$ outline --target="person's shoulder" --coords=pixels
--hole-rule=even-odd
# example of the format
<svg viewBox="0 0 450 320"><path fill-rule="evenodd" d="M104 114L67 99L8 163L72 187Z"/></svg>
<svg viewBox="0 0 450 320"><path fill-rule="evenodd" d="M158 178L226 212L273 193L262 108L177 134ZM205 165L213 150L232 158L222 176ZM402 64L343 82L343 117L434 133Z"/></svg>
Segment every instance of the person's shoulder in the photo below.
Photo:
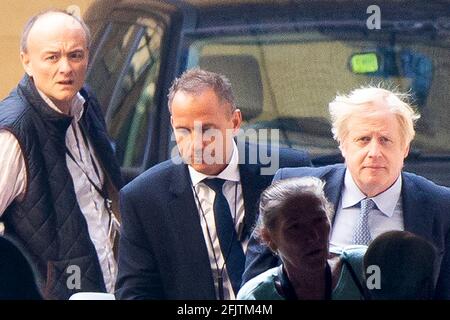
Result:
<svg viewBox="0 0 450 320"><path fill-rule="evenodd" d="M148 169L142 173L122 188L121 192L127 193L144 190L149 191L148 189L161 191L164 185L170 181L172 174L177 166L180 166L184 164L177 164L173 159L169 159L154 166Z"/></svg>
<svg viewBox="0 0 450 320"><path fill-rule="evenodd" d="M288 168L284 168L280 169L277 175L279 177L282 179L297 177L311 176L321 178L328 174L340 170L342 170L346 167L342 164L336 164L320 167L306 167Z"/></svg>
<svg viewBox="0 0 450 320"><path fill-rule="evenodd" d="M280 156L287 157L298 157L306 159L310 160L309 159L309 155L307 151L305 150L298 149L294 148L282 147L278 147L279 152Z"/></svg>
<svg viewBox="0 0 450 320"><path fill-rule="evenodd" d="M19 119L23 118L22 115L30 109L29 106L23 98L18 94L17 87L4 99L0 103L0 110L1 108L0 117L0 122L2 126L8 125L12 124Z"/></svg>
<svg viewBox="0 0 450 320"><path fill-rule="evenodd" d="M364 280L364 273L365 275L363 264L364 255L367 249L367 246L357 245L351 245L343 248L339 255L339 259L342 263L342 266L337 284L333 291L332 298L334 300L360 300L363 298L361 292L358 288L357 283L363 284Z"/></svg>
<svg viewBox="0 0 450 320"><path fill-rule="evenodd" d="M403 172L403 183L407 185L405 186L410 189L416 189L426 195L430 197L442 196L450 201L450 188L445 186L439 185L428 179L422 176L417 175L413 173L407 172Z"/></svg>
<svg viewBox="0 0 450 320"><path fill-rule="evenodd" d="M274 267L266 271L251 279L242 286L238 293L237 298L239 300L266 300L283 299L279 294L277 294L274 282L278 272L278 267Z"/></svg>
<svg viewBox="0 0 450 320"><path fill-rule="evenodd" d="M311 164L309 154L305 151L291 148L283 147L273 144L255 143L243 142L238 140L236 144L238 148L240 155L240 159L245 159L245 163L249 163L249 159L257 158L256 159L258 163L264 163L266 162L263 160L272 159L277 156L281 167L286 166L310 166Z"/></svg>
<svg viewBox="0 0 450 320"><path fill-rule="evenodd" d="M353 246L348 246L343 249L341 253L341 258L346 260L350 262L353 261L358 260L356 261L361 261L364 256L364 255L367 250L367 246L363 245L351 245Z"/></svg>
<svg viewBox="0 0 450 320"><path fill-rule="evenodd" d="M281 147L279 149L280 167L306 166L310 166L312 165L311 160L309 155L307 151L297 149Z"/></svg>
<svg viewBox="0 0 450 320"><path fill-rule="evenodd" d="M412 173L402 172L402 196L406 204L414 203L414 210L419 213L425 214L429 216L433 216L437 221L438 225L448 230L450 229L450 188L439 185L421 176Z"/></svg>
<svg viewBox="0 0 450 320"><path fill-rule="evenodd" d="M101 113L101 108L100 104L94 91L87 83L84 83L83 87L80 89L79 93L88 104L90 107L90 109L94 109L96 113L100 111Z"/></svg>

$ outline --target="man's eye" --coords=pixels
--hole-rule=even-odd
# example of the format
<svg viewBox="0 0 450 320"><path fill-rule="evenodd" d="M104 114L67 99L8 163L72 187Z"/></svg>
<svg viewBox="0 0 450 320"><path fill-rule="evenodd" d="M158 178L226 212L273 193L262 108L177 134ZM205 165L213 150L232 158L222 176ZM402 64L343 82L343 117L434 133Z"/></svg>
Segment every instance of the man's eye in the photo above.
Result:
<svg viewBox="0 0 450 320"><path fill-rule="evenodd" d="M70 54L70 58L76 60L82 60L84 57L84 53L82 52L75 52Z"/></svg>
<svg viewBox="0 0 450 320"><path fill-rule="evenodd" d="M181 128L175 130L178 135L182 135L184 136L189 134L189 130Z"/></svg>
<svg viewBox="0 0 450 320"><path fill-rule="evenodd" d="M52 56L48 56L47 55L46 60L51 61L56 61L57 60L57 56L55 55L50 55Z"/></svg>

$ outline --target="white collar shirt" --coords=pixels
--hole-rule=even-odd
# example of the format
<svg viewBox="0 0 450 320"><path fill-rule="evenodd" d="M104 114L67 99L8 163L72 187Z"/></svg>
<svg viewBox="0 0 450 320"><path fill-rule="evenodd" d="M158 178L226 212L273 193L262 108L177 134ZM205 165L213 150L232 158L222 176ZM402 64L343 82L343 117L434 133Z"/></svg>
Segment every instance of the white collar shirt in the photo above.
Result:
<svg viewBox="0 0 450 320"><path fill-rule="evenodd" d="M216 231L213 207L215 192L206 185L202 181L209 178L218 178L226 180L223 186L223 193L228 202L237 233L239 239L242 234L244 219L244 202L238 164L238 149L234 141L233 152L230 161L225 169L216 176L210 176L199 172L190 166L188 166L189 172L193 187L193 193L200 217L201 225L208 252L216 290L216 296L219 297L218 274L222 272L224 286L224 297L227 301L235 299L235 295L224 264L225 259L222 253ZM241 244L245 253L248 243L248 239L240 239Z"/></svg>

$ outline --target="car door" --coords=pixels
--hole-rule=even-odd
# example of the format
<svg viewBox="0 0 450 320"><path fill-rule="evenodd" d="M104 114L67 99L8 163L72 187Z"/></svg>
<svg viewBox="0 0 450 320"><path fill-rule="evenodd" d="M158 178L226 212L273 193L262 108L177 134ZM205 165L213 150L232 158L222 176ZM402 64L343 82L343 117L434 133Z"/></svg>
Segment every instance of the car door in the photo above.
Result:
<svg viewBox="0 0 450 320"><path fill-rule="evenodd" d="M96 31L89 70L87 78L87 82L93 89L103 109L108 132L113 142L113 147L125 180L129 181L159 159L158 155L151 152L158 149L154 144L158 143L157 133L161 119L159 113L159 101L163 93L159 90L161 79L162 42L165 36L166 24L164 17L141 10L132 10L120 9L113 12Z"/></svg>

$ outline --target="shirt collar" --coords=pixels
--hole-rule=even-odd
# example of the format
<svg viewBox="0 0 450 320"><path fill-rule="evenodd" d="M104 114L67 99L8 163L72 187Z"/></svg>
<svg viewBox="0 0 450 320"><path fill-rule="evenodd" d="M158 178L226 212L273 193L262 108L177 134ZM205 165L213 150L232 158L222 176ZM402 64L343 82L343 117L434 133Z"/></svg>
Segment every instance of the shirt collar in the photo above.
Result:
<svg viewBox="0 0 450 320"><path fill-rule="evenodd" d="M378 210L388 217L392 217L398 201L399 201L401 193L402 183L401 174L399 176L393 185L385 191L381 193L376 196L371 198L377 206ZM353 179L349 170L346 170L345 174L344 183L344 188L342 198L342 209L353 207L366 197L361 191L356 184Z"/></svg>
<svg viewBox="0 0 450 320"><path fill-rule="evenodd" d="M81 118L83 114L84 110L84 106L85 100L79 92L73 97L71 104L70 112L70 116L73 116L76 121L78 122ZM62 113L60 109L41 91L38 88L37 90L41 97L49 106L51 108L56 111L60 113Z"/></svg>
<svg viewBox="0 0 450 320"><path fill-rule="evenodd" d="M238 150L235 142L233 139L233 148L232 155L230 161L223 171L216 176L207 175L202 173L195 170L192 166L188 165L188 167L192 183L195 186L200 182L208 178L220 178L224 180L227 180L236 182L240 182L240 177L238 165Z"/></svg>

